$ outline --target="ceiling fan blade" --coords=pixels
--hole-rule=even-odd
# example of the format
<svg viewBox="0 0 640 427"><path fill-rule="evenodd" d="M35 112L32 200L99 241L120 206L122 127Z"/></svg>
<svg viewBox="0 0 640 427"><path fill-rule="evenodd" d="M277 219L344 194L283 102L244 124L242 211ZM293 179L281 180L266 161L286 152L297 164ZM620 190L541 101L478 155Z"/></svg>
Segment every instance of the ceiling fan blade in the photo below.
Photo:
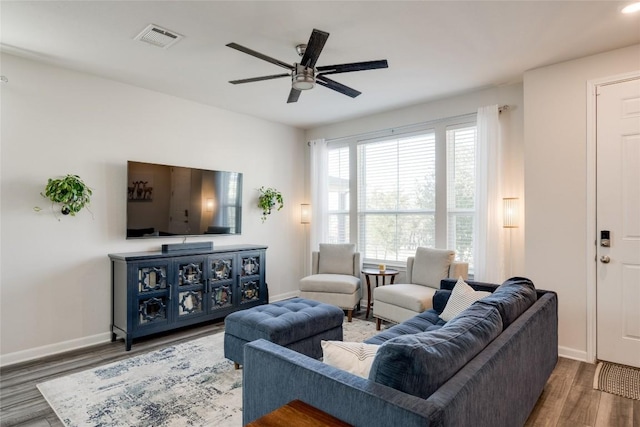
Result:
<svg viewBox="0 0 640 427"><path fill-rule="evenodd" d="M362 93L358 91L342 84L328 78L323 75L317 75L316 78L316 83L343 94L354 98L360 95Z"/></svg>
<svg viewBox="0 0 640 427"><path fill-rule="evenodd" d="M302 91L292 88L289 95L287 102L288 103L293 103L297 102L300 96L301 92Z"/></svg>
<svg viewBox="0 0 640 427"><path fill-rule="evenodd" d="M340 64L336 65L324 66L317 67L318 73L325 75L349 72L368 70L377 69L388 68L388 64L387 60L376 60L374 61L370 61L354 63Z"/></svg>
<svg viewBox="0 0 640 427"><path fill-rule="evenodd" d="M229 81L229 83L234 84L240 84L254 82L267 80L280 78L285 77L289 77L292 75L288 73L284 73L286 74L281 74L265 76L252 78L242 79Z"/></svg>
<svg viewBox="0 0 640 427"><path fill-rule="evenodd" d="M248 48L243 46L236 43L230 43L226 45L226 46L237 50L250 55L279 66L285 68L289 70L293 70L293 66L277 59L268 56Z"/></svg>
<svg viewBox="0 0 640 427"><path fill-rule="evenodd" d="M314 29L310 37L304 54L300 63L306 67L314 68L319 56L322 51L325 44L329 36L329 33L320 30Z"/></svg>

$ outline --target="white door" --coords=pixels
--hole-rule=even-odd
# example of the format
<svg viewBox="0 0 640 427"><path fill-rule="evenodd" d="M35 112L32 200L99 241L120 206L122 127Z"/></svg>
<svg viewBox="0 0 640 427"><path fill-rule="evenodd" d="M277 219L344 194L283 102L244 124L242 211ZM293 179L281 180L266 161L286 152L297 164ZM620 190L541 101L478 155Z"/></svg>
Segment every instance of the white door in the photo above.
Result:
<svg viewBox="0 0 640 427"><path fill-rule="evenodd" d="M597 106L597 238L597 359L640 367L640 79L636 79L598 87ZM609 247L603 239L609 231Z"/></svg>

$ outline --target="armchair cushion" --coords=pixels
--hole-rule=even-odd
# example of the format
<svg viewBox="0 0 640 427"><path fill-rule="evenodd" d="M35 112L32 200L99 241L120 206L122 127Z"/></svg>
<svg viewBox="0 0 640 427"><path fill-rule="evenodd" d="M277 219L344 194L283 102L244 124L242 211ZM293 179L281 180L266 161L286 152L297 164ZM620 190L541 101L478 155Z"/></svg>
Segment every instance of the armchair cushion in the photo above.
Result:
<svg viewBox="0 0 640 427"><path fill-rule="evenodd" d="M394 306L398 306L417 313L420 313L432 307L432 298L437 289L413 284L395 284L374 288L374 301L380 301Z"/></svg>
<svg viewBox="0 0 640 427"><path fill-rule="evenodd" d="M412 279L412 283L439 289L440 280L449 276L449 268L455 257L455 252L451 250L446 250L422 247L418 247L416 253L413 264Z"/></svg>
<svg viewBox="0 0 640 427"><path fill-rule="evenodd" d="M355 254L355 244L319 244L319 258L318 273L354 275L354 263L353 259Z"/></svg>
<svg viewBox="0 0 640 427"><path fill-rule="evenodd" d="M314 275L308 276L300 280L300 291L305 292L319 292L345 294L353 294L359 287L360 283L360 279L350 274L318 274Z"/></svg>

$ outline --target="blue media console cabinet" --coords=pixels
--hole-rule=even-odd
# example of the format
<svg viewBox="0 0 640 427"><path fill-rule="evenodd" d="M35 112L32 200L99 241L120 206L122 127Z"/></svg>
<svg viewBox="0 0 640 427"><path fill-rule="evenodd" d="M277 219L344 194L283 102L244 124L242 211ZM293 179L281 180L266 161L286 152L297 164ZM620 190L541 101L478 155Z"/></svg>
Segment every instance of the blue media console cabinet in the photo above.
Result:
<svg viewBox="0 0 640 427"><path fill-rule="evenodd" d="M127 352L131 349L133 339L182 327L221 318L235 311L268 303L268 288L265 280L266 246L244 245L236 245L204 250L196 250L185 253L142 252L110 254L112 275L112 314L111 339L124 338Z"/></svg>

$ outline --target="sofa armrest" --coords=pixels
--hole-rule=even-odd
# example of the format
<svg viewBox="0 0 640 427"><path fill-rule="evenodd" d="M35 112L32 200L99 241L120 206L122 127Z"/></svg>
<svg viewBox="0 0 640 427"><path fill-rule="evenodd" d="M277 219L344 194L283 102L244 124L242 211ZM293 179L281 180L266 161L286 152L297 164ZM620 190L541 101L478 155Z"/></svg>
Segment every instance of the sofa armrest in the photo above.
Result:
<svg viewBox="0 0 640 427"><path fill-rule="evenodd" d="M299 399L350 424L357 426L378 427L387 427L391 425L400 425L409 427L429 425L428 418L437 418L441 408L424 400L354 375L260 338L244 346L243 385L243 423L246 424L278 408L295 399Z"/></svg>

